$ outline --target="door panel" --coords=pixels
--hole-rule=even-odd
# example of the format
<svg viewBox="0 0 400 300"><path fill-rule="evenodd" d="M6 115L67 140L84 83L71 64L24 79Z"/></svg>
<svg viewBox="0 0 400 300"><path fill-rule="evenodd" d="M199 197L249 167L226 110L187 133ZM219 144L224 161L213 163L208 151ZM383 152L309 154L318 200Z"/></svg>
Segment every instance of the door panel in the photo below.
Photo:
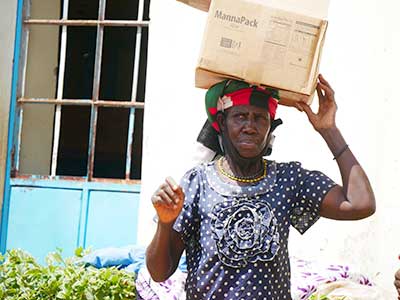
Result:
<svg viewBox="0 0 400 300"><path fill-rule="evenodd" d="M8 239L7 248L21 248L26 250L36 257L43 259L48 252L53 251L58 247L62 248L65 255L72 255L77 243L77 239L81 202L81 192L77 190L54 189L48 188L16 187L12 187L11 193L10 210L8 230Z"/></svg>
<svg viewBox="0 0 400 300"><path fill-rule="evenodd" d="M7 233L6 240L6 249L19 248L26 250L43 263L46 255L58 248L63 248L63 256L70 256L74 254L74 250L78 247L97 249L104 247L118 247L135 244L137 239L137 224L140 193L140 185L131 183L89 182L74 180L58 179L53 181L43 178L25 179L11 179L11 192Z"/></svg>
<svg viewBox="0 0 400 300"><path fill-rule="evenodd" d="M97 191L91 191L89 196L88 215L88 220L86 240L86 246L96 248L114 246L112 247L124 246L135 243L137 238L137 216L139 200L139 194L119 192Z"/></svg>

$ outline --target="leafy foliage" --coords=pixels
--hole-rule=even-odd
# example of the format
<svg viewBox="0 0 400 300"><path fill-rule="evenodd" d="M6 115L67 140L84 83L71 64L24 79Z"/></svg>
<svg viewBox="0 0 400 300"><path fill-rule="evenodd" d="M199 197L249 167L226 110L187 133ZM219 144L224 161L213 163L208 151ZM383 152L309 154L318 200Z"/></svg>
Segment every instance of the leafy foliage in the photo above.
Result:
<svg viewBox="0 0 400 300"><path fill-rule="evenodd" d="M123 270L119 270L115 267L101 269L97 269L91 266L87 267L80 261L81 257L86 254L82 248L78 248L75 252L75 256L71 258L63 259L59 248L56 252L48 254L46 261L46 265L42 266L29 254L23 251L14 249L7 251L5 256L0 255L0 260L2 263L0 266L0 299L9 300L112 300L135 299L135 279L133 275Z"/></svg>
<svg viewBox="0 0 400 300"><path fill-rule="evenodd" d="M314 293L309 299L310 300L329 300L328 296L324 295L319 295ZM346 298L346 296L336 296L335 299L340 300L345 300Z"/></svg>
<svg viewBox="0 0 400 300"><path fill-rule="evenodd" d="M314 294L308 299L313 300L328 300L327 296L324 295L320 296L316 295L318 294Z"/></svg>

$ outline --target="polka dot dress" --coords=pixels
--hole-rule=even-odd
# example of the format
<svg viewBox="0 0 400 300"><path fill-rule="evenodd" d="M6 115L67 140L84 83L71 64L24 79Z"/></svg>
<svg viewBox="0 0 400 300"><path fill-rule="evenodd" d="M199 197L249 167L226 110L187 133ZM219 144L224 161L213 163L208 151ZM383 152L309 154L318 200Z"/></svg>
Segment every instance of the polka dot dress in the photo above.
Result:
<svg viewBox="0 0 400 300"><path fill-rule="evenodd" d="M266 178L256 183L241 186L223 181L218 173L215 162L200 165L186 173L181 182L185 195L185 202L181 213L174 225L174 229L181 234L185 244L187 258L188 274L186 285L188 300L199 299L249 300L253 299L280 300L291 300L290 281L290 270L288 250L289 225L294 226L299 232L303 233L318 220L321 200L335 183L321 172L304 170L299 162L285 163L267 162L268 174Z"/></svg>

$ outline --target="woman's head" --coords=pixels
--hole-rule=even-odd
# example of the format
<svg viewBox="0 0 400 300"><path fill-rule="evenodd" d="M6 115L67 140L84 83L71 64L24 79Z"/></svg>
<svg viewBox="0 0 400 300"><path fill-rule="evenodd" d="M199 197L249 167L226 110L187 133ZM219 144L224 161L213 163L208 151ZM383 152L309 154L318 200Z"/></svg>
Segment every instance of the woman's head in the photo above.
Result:
<svg viewBox="0 0 400 300"><path fill-rule="evenodd" d="M240 156L247 159L263 156L268 142L271 120L268 110L264 108L252 105L241 105L239 106L234 106L228 109L223 113L218 113L217 118L224 147L228 154L232 156L231 151L236 150Z"/></svg>
<svg viewBox="0 0 400 300"><path fill-rule="evenodd" d="M279 98L279 94L277 90L269 88L261 88L256 86L252 86L244 81L236 80L224 80L214 85L207 91L205 99L206 108L208 119L216 131L220 132L216 117L218 112L223 112L231 107L246 105L251 105L267 109L270 115L271 122L274 120Z"/></svg>
<svg viewBox="0 0 400 300"><path fill-rule="evenodd" d="M274 120L279 96L277 90L259 88L251 86L245 82L233 80L226 80L215 85L209 89L206 95L206 106L209 121L222 138L222 142L225 153L233 158L242 159L257 159L265 155L270 137L271 122Z"/></svg>

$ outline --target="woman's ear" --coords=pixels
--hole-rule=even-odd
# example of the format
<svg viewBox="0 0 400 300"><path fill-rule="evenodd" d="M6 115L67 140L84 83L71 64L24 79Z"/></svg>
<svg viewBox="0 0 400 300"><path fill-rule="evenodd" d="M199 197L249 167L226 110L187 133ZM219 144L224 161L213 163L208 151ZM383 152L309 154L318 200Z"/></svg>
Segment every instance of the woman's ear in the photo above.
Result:
<svg viewBox="0 0 400 300"><path fill-rule="evenodd" d="M279 126L283 124L283 121L279 118L274 120L271 122L270 134Z"/></svg>
<svg viewBox="0 0 400 300"><path fill-rule="evenodd" d="M266 143L265 154L265 156L269 156L272 152L273 145L275 138L275 134L274 136L273 132L277 127L283 123L281 119L276 119L271 122L271 126L269 131Z"/></svg>
<svg viewBox="0 0 400 300"><path fill-rule="evenodd" d="M267 139L266 144L267 145L265 149L265 155L268 156L272 153L273 145L275 139L275 135L272 134L270 130L270 134L269 132Z"/></svg>

